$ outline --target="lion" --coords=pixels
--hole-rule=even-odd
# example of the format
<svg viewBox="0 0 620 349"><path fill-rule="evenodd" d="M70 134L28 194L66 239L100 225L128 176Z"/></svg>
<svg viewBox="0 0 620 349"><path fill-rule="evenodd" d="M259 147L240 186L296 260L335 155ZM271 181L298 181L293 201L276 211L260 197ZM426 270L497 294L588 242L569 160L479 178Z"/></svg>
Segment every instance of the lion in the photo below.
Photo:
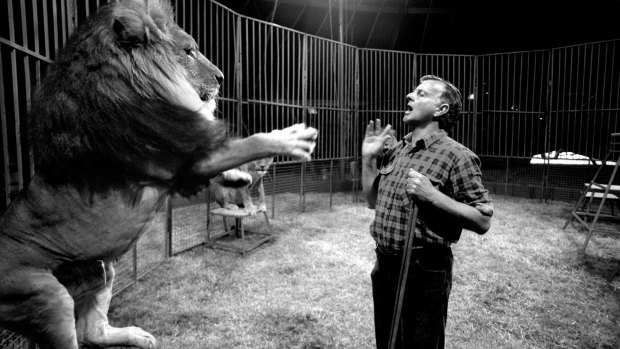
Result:
<svg viewBox="0 0 620 349"><path fill-rule="evenodd" d="M72 35L49 70L33 100L29 116L30 141L33 149L37 172L0 218L0 326L33 338L41 349L122 346L153 348L157 342L151 334L137 327L116 328L109 325L107 316L114 279L113 261L128 251L145 230L169 195L178 193L187 196L202 190L216 174L256 159L279 155L309 160L317 138L317 130L300 124L281 130L255 134L244 139L229 139L225 133L226 126L214 117L215 99L223 79L223 73L199 52L195 41L174 22L171 4L162 0L133 0L112 3L103 7Z"/></svg>
<svg viewBox="0 0 620 349"><path fill-rule="evenodd" d="M267 172L274 159L273 157L269 157L250 162L242 165L237 168L226 171L212 179L209 188L211 195L221 207L231 210L239 210L241 205L253 218L260 212L266 211L266 205L264 188L261 184L257 188L259 197L258 206L252 202L251 191L259 181Z"/></svg>

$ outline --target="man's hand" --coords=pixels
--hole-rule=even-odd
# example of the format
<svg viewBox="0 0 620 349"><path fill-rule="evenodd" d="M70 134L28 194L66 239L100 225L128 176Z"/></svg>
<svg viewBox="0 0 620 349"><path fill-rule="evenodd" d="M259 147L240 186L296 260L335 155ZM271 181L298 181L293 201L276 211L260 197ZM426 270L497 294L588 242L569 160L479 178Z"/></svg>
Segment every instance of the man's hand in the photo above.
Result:
<svg viewBox="0 0 620 349"><path fill-rule="evenodd" d="M392 134L391 125L387 124L385 128L381 128L381 120L377 119L376 122L370 121L367 126L365 136L362 145L362 157L369 157L373 158L378 156L382 153L386 141Z"/></svg>
<svg viewBox="0 0 620 349"><path fill-rule="evenodd" d="M276 154L289 156L297 158L303 161L307 161L311 160L311 155L316 145L316 140L318 136L318 130L314 128L305 126L305 124L297 124L281 130L276 130L264 135L275 151Z"/></svg>
<svg viewBox="0 0 620 349"><path fill-rule="evenodd" d="M378 171L376 158L382 154L386 141L393 133L389 124L384 128L381 127L381 120L377 119L375 122L370 121L366 128L364 139L362 143L362 186L364 194L368 203L369 208L374 209L376 203L378 188Z"/></svg>
<svg viewBox="0 0 620 349"><path fill-rule="evenodd" d="M413 197L416 202L424 203L433 202L436 194L440 193L433 185L427 177L412 169L410 169L407 175L406 191L409 195Z"/></svg>

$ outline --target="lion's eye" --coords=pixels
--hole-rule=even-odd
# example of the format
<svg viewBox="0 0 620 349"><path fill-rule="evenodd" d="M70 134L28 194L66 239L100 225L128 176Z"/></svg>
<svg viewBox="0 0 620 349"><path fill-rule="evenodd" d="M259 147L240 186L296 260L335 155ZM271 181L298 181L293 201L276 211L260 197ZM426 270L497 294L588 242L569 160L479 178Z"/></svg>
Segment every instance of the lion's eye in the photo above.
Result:
<svg viewBox="0 0 620 349"><path fill-rule="evenodd" d="M186 48L185 51L187 55L192 57L195 58L195 54L193 49L189 48Z"/></svg>

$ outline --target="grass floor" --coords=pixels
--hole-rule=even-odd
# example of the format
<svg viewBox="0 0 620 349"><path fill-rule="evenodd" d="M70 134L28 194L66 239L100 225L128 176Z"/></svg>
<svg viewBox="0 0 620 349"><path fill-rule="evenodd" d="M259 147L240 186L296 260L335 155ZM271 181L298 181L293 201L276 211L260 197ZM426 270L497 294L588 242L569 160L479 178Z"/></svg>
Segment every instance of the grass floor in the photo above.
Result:
<svg viewBox="0 0 620 349"><path fill-rule="evenodd" d="M374 335L370 273L374 263L374 243L367 230L374 212L361 203L352 203L351 194L335 197L333 209L327 208L328 195L308 195L305 213L299 213L295 196L278 195L276 220L273 220L276 240L258 248L245 257L229 252L200 247L170 259L135 285L114 298L109 314L111 323L116 326L137 325L154 334L160 348L296 348L308 349L331 348L374 348ZM495 214L490 231L482 237L467 231L453 249L455 257L453 289L450 300L446 348L620 348L620 274L610 283L605 280L620 260L620 235L607 233L596 234L588 246L586 258L579 258L577 252L584 240L584 235L572 228L564 232L561 228L570 210L570 205L495 196Z"/></svg>

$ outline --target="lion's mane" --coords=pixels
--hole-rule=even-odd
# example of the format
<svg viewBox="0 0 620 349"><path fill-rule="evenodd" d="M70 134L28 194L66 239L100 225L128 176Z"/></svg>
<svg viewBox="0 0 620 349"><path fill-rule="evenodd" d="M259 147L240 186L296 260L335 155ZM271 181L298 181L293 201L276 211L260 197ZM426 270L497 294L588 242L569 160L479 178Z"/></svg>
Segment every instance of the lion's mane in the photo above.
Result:
<svg viewBox="0 0 620 349"><path fill-rule="evenodd" d="M92 189L120 186L135 182L159 184L185 194L190 194L209 181L191 173L192 164L215 148L222 147L226 136L225 128L219 122L207 119L197 111L176 104L171 96L196 92L191 90L186 69L179 62L173 40L174 30L181 30L174 22L170 5L164 1L150 0L145 3L141 1L126 1L102 8L86 22L82 30L72 36L50 68L33 102L29 117L30 142L33 148L37 172L52 184L85 185Z"/></svg>

